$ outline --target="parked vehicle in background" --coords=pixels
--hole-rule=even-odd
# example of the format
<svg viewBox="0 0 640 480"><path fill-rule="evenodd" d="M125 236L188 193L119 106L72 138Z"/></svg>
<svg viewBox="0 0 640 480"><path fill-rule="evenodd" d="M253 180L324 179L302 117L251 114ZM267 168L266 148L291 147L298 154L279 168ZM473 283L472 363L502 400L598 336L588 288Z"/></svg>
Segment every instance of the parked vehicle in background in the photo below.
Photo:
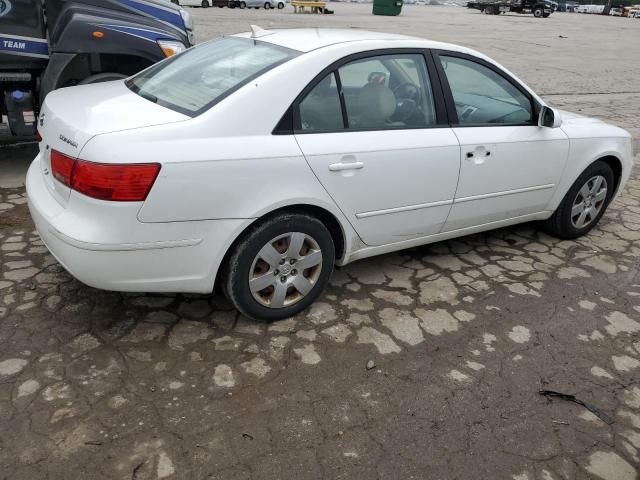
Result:
<svg viewBox="0 0 640 480"><path fill-rule="evenodd" d="M261 9L259 8L272 9L276 8L278 9L282 9L286 6L287 2L286 0L241 0L235 2L231 8L235 8L236 6L240 8L247 8Z"/></svg>
<svg viewBox="0 0 640 480"><path fill-rule="evenodd" d="M640 18L640 5L636 5L634 6L624 7L623 16L631 18Z"/></svg>
<svg viewBox="0 0 640 480"><path fill-rule="evenodd" d="M615 196L622 191L632 169L632 139L628 132L598 120L552 109L518 78L484 55L464 47L399 35L353 30L315 28L266 31L254 26L252 31L203 44L127 79L51 92L44 104L39 153L29 169L26 182L30 212L45 244L65 268L83 282L97 288L126 291L211 293L217 283L240 311L250 318L272 320L293 316L309 306L322 293L335 267L363 258L528 221L544 221L545 230L567 240L586 234L596 225Z"/></svg>
<svg viewBox="0 0 640 480"><path fill-rule="evenodd" d="M557 6L557 3L546 0L481 0L477 1L468 1L466 7L479 10L483 13L497 15L501 13L506 13L510 12L522 14L532 14L537 18L545 18L551 15Z"/></svg>
<svg viewBox="0 0 640 480"><path fill-rule="evenodd" d="M577 2L573 1L568 1L564 2L559 2L557 10L561 12L574 12L575 8L579 5Z"/></svg>
<svg viewBox="0 0 640 480"><path fill-rule="evenodd" d="M611 16L623 16L624 10L623 8L614 7L610 9L609 14Z"/></svg>
<svg viewBox="0 0 640 480"><path fill-rule="evenodd" d="M125 78L167 57L183 51L193 44L193 22L190 14L183 9L161 0L0 0L0 140L8 140L34 136L41 102L50 91L62 87Z"/></svg>
<svg viewBox="0 0 640 480"><path fill-rule="evenodd" d="M213 7L217 7L221 8L229 6L229 0L171 0L171 2L175 4L180 6L199 7L206 8Z"/></svg>
<svg viewBox="0 0 640 480"><path fill-rule="evenodd" d="M597 14L601 14L604 10L604 5L582 5L578 6L574 9L575 13Z"/></svg>

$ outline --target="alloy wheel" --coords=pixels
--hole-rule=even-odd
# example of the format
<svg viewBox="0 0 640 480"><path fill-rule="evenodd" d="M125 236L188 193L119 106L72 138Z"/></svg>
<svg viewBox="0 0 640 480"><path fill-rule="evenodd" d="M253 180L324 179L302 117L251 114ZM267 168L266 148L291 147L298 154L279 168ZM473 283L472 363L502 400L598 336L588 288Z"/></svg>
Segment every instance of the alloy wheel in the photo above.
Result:
<svg viewBox="0 0 640 480"><path fill-rule="evenodd" d="M600 174L589 179L580 189L574 200L571 211L571 220L573 227L579 230L589 226L598 216L606 202L608 188L606 179Z"/></svg>
<svg viewBox="0 0 640 480"><path fill-rule="evenodd" d="M322 271L323 255L317 241L309 235L299 232L290 232L274 238L262 247L254 259L249 272L249 289L254 299L262 305L275 309L290 306L302 300L314 287Z"/></svg>

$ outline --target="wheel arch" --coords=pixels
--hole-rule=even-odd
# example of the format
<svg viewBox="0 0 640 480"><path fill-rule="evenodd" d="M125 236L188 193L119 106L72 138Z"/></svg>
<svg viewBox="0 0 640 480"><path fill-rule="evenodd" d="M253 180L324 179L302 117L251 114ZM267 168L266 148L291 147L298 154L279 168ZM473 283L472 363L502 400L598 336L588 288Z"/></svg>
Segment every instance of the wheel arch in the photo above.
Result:
<svg viewBox="0 0 640 480"><path fill-rule="evenodd" d="M620 192L619 190L625 175L623 157L618 151L606 151L593 156L587 161L582 164L580 168L576 168L572 176L561 181L551 203L549 210L552 212L556 210L571 187L580 175L588 168L596 162L602 161L608 164L613 169L615 183L613 191L612 199L616 197Z"/></svg>
<svg viewBox="0 0 640 480"><path fill-rule="evenodd" d="M344 257L347 250L347 235L342 224L335 214L323 207L317 205L301 203L297 203L275 208L259 216L242 230L231 243L227 249L218 267L214 285L221 285L222 275L223 275L230 257L238 243L243 240L250 230L258 224L283 213L292 213L307 214L313 216L321 221L328 229L332 237L335 246L336 262Z"/></svg>
<svg viewBox="0 0 640 480"><path fill-rule="evenodd" d="M614 174L614 179L615 183L613 191L614 192L613 197L619 193L618 190L621 184L623 169L621 160L618 156L611 154L606 155L602 156L592 162L593 163L596 161L602 161L606 163L611 167Z"/></svg>

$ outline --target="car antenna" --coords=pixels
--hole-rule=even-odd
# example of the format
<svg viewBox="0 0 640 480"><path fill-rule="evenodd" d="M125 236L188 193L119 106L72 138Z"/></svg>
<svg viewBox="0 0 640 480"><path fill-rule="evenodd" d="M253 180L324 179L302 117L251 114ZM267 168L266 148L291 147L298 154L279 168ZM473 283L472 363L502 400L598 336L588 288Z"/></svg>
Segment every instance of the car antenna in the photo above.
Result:
<svg viewBox="0 0 640 480"><path fill-rule="evenodd" d="M256 25L250 25L251 31L251 38L258 38L269 35L273 34L275 32L270 32Z"/></svg>

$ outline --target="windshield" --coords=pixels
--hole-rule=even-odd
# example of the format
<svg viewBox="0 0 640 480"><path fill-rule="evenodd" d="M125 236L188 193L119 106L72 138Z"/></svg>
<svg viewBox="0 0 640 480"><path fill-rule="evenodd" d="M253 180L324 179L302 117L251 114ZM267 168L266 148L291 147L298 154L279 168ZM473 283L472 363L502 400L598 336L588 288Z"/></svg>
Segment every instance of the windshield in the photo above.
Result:
<svg viewBox="0 0 640 480"><path fill-rule="evenodd" d="M251 80L295 56L297 52L267 43L241 38L223 38L188 50L177 56L153 66L128 80L127 85L132 91L155 103L191 116L198 115Z"/></svg>

